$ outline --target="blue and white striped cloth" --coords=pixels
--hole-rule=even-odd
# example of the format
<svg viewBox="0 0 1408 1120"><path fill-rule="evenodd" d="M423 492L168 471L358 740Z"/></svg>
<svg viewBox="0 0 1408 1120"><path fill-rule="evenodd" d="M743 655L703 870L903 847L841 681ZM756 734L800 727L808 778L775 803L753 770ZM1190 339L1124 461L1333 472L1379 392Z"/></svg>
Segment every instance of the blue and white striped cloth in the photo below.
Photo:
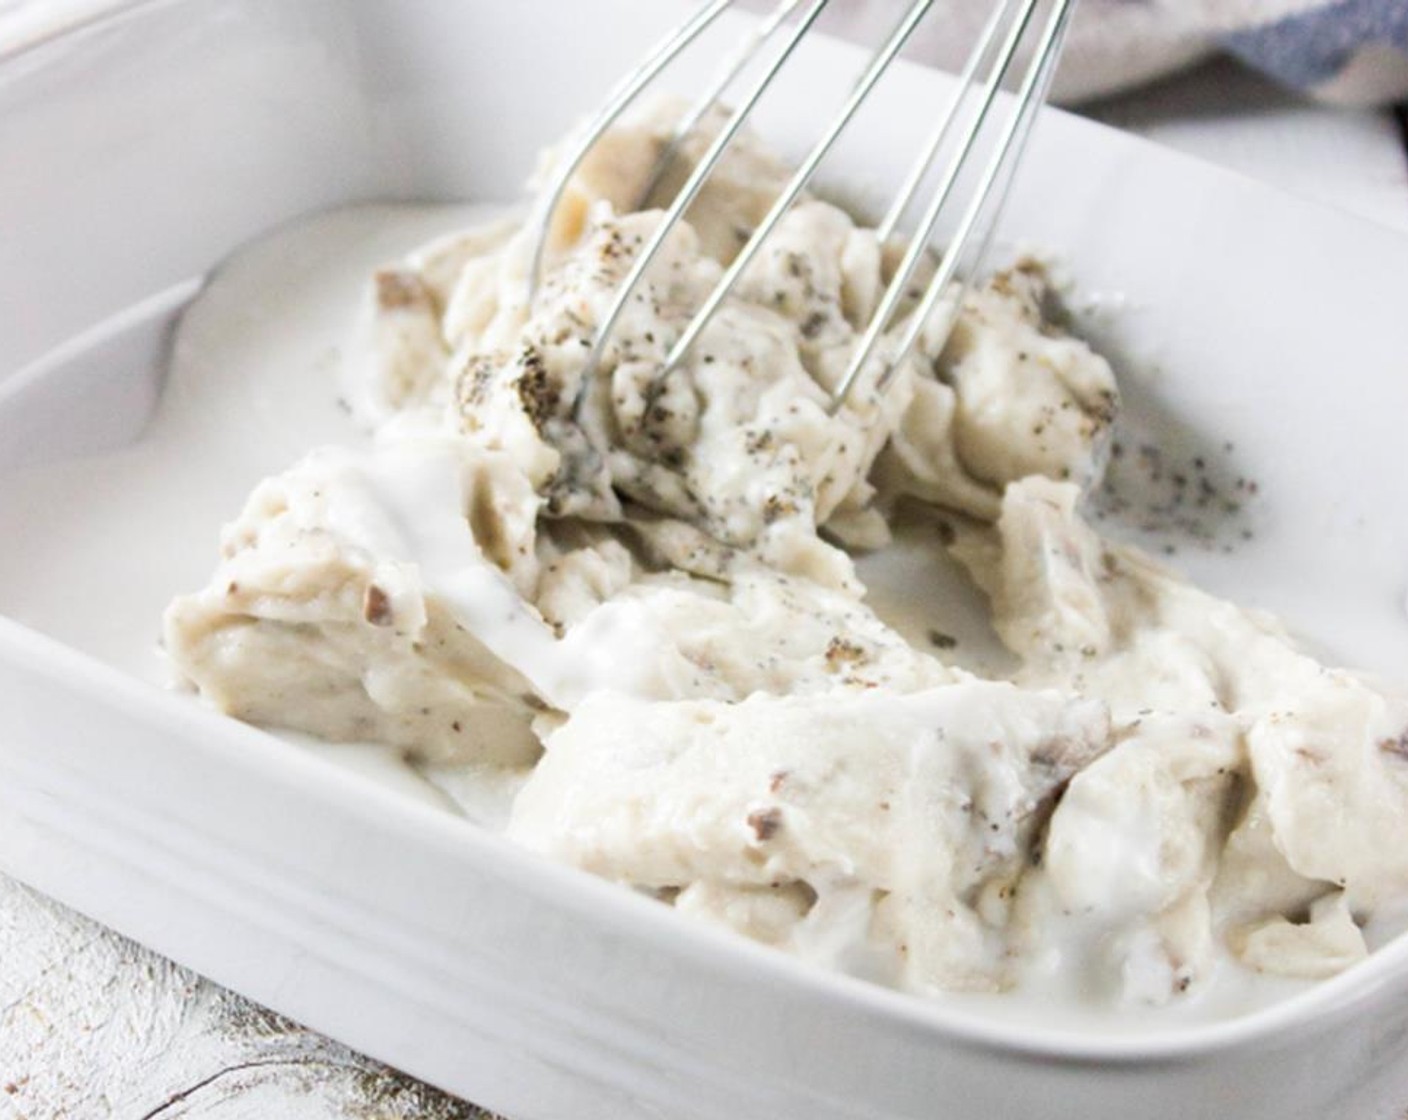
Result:
<svg viewBox="0 0 1408 1120"><path fill-rule="evenodd" d="M1081 0L1054 94L1058 100L1075 101L1115 92L1170 73L1220 50L1230 53L1282 83L1321 99L1362 104L1389 103L1408 98L1408 0ZM992 4L992 0L945 0L911 41L911 55L954 70ZM827 17L830 31L875 42L908 0L833 0ZM766 5L768 0L750 0L750 6Z"/></svg>
<svg viewBox="0 0 1408 1120"><path fill-rule="evenodd" d="M1357 101L1394 100L1408 96L1408 0L1341 0L1326 2L1283 6L1294 9L1275 17L1255 19L1223 36L1224 47L1245 61L1282 82L1313 93ZM1240 5L1227 3L1229 10Z"/></svg>

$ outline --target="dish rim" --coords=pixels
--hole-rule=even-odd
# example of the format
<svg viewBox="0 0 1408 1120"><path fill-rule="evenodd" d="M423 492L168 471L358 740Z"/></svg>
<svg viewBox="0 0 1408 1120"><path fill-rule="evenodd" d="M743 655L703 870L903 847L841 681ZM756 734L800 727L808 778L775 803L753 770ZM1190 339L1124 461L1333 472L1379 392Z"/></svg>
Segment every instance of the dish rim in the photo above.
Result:
<svg viewBox="0 0 1408 1120"><path fill-rule="evenodd" d="M299 787L299 793L375 820L377 828L394 829L402 839L453 850L457 859L470 858L540 895L626 935L670 939L688 958L711 956L732 971L756 970L758 982L773 981L801 986L811 998L835 1000L853 1010L894 1019L907 1028L926 1031L963 1045L1085 1065L1182 1064L1211 1053L1270 1043L1326 1015L1350 1013L1385 984L1408 975L1408 930L1343 972L1261 1008L1223 1020L1121 1035L1024 1025L944 1004L943 997L909 993L833 971L683 915L624 886L531 853L447 810L414 801L280 741L271 733L208 709L193 696L163 690L5 616L0 616L0 660L21 659L52 677L80 685L97 702L165 722L171 731L188 724L192 749L214 752L226 762ZM183 818L182 827L200 828Z"/></svg>

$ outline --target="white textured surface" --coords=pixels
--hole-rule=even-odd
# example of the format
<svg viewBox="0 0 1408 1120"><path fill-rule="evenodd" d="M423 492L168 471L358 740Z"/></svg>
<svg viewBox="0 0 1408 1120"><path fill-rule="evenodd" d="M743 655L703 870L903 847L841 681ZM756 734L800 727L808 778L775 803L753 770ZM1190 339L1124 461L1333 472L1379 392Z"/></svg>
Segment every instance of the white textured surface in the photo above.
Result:
<svg viewBox="0 0 1408 1120"><path fill-rule="evenodd" d="M289 1118L320 1117L473 1117L480 1114L232 995L0 877L0 1119L145 1120L149 1117ZM1147 94L1096 106L1091 115L1379 221L1408 228L1408 174L1395 126L1386 112L1349 112L1302 105L1229 67L1217 67L1193 80L1177 80ZM0 0L0 35L7 15L21 10L33 27L42 7L33 0Z"/></svg>
<svg viewBox="0 0 1408 1120"><path fill-rule="evenodd" d="M369 1120L477 1120L488 1115L413 1081L217 987L6 878L0 879L0 1117L29 1120L146 1120L202 1117L223 1120L311 1120L328 1117Z"/></svg>

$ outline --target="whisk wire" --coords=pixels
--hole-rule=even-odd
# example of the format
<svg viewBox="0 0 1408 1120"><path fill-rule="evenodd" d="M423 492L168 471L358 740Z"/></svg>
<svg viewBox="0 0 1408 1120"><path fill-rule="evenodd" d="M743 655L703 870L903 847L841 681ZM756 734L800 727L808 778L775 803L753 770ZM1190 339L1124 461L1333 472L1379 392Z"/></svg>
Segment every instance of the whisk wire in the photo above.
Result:
<svg viewBox="0 0 1408 1120"><path fill-rule="evenodd" d="M599 364L613 328L649 267L670 234L703 187L707 179L759 100L828 4L829 0L812 0L811 5L777 51L765 72L753 83L708 147L645 244L636 256L612 303L598 325L583 380L584 387Z"/></svg>
<svg viewBox="0 0 1408 1120"><path fill-rule="evenodd" d="M806 157L688 325L672 349L659 376L663 377L680 362L797 197L804 190L825 157L896 55L932 6L934 0L916 0L887 40L875 54L832 124Z"/></svg>
<svg viewBox="0 0 1408 1120"><path fill-rule="evenodd" d="M637 209L645 209L672 164L682 144L695 130L711 109L717 104L741 73L780 27L805 0L781 0L766 19L762 20L746 37L742 44L730 55L712 83L676 124L670 139L657 159L651 176L637 198Z"/></svg>
<svg viewBox="0 0 1408 1120"><path fill-rule="evenodd" d="M535 213L530 218L530 226L540 230L528 268L528 294L530 303L537 292L551 219L571 177L604 133L647 86L686 48L693 43L735 0L707 0L700 8L652 49L642 64L623 78L609 95L602 108L583 130L580 139L567 157L558 166L551 184L544 192Z"/></svg>
<svg viewBox="0 0 1408 1120"><path fill-rule="evenodd" d="M970 279L986 254L1018 162L1054 72L1075 0L997 0L959 76L952 97L875 232L883 245L895 234L942 153L954 146L897 267L859 339L830 401L833 412L845 405L907 299L919 296L873 385L874 395L883 392L926 328L939 346L953 325L965 285L958 277L966 260ZM788 26L783 42L721 125L636 256L595 331L577 399L581 404L615 327L650 266L759 101L826 8L829 0L779 0L772 13L752 30L697 101L677 123L637 203L646 206L680 148L777 33ZM931 8L935 0L915 0L871 58L843 104L675 342L656 378L657 384L680 363L813 176L830 150ZM597 141L633 100L731 5L734 0L705 0L686 21L662 40L639 67L620 82L556 172L531 219L537 231L527 278L530 302L538 289L552 216L572 176ZM911 293L911 282L976 155L1004 83L1042 3L1049 3L1049 12L1004 122L963 208L958 224L923 293ZM950 292L954 297L937 320L938 303ZM969 105L982 74L976 107Z"/></svg>
<svg viewBox="0 0 1408 1120"><path fill-rule="evenodd" d="M957 79L957 90L935 127L919 158L913 164L891 206L876 228L876 238L883 244L893 236L936 158L944 146L972 89L979 70L990 62L992 51L999 41L999 33L1010 15L1016 0L1004 0L994 6Z"/></svg>
<svg viewBox="0 0 1408 1120"><path fill-rule="evenodd" d="M981 181L959 223L950 246L899 341L888 366L877 382L877 391L883 392L899 365L918 341L944 292L955 279L963 258L963 250L986 211L988 223L978 243L970 275L977 269L990 244L997 217L1012 183L1011 162L1024 146L1042 99L1051 80L1072 7L1070 0L1055 5L1041 37L1035 56L1036 61L1027 72L1017 97L1019 106L1009 119L983 171ZM936 333L945 337L958 311L956 301Z"/></svg>
<svg viewBox="0 0 1408 1120"><path fill-rule="evenodd" d="M913 237L834 393L833 407L839 408L848 398L900 304L908 294L909 284L920 262L929 250L931 238L977 142L997 97L1001 83L1010 68L1039 0L1023 0L985 82L978 108L956 152L951 159ZM961 252L956 244L950 244L944 259L950 261ZM964 91L959 90L955 99L962 98Z"/></svg>

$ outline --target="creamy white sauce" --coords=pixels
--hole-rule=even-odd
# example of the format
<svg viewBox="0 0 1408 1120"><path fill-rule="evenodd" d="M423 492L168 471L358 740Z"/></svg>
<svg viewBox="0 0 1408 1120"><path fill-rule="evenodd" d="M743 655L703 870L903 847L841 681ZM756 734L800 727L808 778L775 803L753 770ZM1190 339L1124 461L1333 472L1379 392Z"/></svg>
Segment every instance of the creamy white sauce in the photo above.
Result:
<svg viewBox="0 0 1408 1120"><path fill-rule="evenodd" d="M611 688L645 694L662 692L655 684L662 655L671 640L640 602L621 601L602 604L561 639L523 599L506 574L484 557L462 515L460 461L450 447L419 442L353 458L351 465L370 489L372 501L355 506L357 525L338 526L336 513L349 509L347 504L333 506L332 526L371 543L376 554L408 559L415 564L425 588L448 607L458 622L474 633L497 656L520 671L552 706L566 711L595 689Z"/></svg>
<svg viewBox="0 0 1408 1120"><path fill-rule="evenodd" d="M355 445L364 441L338 403L340 359L369 271L436 235L483 219L483 210L470 207L399 208L367 207L320 216L286 229L238 254L217 274L181 326L158 415L133 446L114 454L37 466L13 473L0 493L0 522L17 529L0 557L0 611L129 673L160 685L169 677L155 643L157 622L173 588L199 586L210 568L210 542L253 485L321 443ZM434 491L448 480L433 464L375 471L368 479L395 523L384 528L421 567L424 578L505 659L531 668L533 683L553 699L579 696L601 681L649 673L657 638L646 617L620 602L560 642L538 618L529 616L503 574L481 559L462 521L431 514L455 507ZM979 598L922 537L934 527L918 521L900 526L897 548L860 563L873 607L908 638L922 646L937 625L958 642L949 657L991 672L1002 664ZM1203 992L1153 1013L1140 1007L1093 1010L1079 1006L1057 943L1043 958L1048 980L1000 997L944 996L1002 1020L1059 1024L1074 1030L1155 1027L1220 1019L1276 1000L1307 985L1255 975L1224 957ZM453 804L489 827L499 828L522 774L445 768L425 772L440 792L383 748L317 745L303 748L428 803ZM610 648L615 655L608 665L598 651ZM634 653L623 668L621 649Z"/></svg>
<svg viewBox="0 0 1408 1120"><path fill-rule="evenodd" d="M0 559L0 612L158 687L167 687L171 674L159 647L159 620L174 587L198 586L209 573L212 540L255 483L301 457L313 443L356 445L365 441L340 402L342 358L368 274L378 264L440 233L482 220L494 210L481 206L367 206L329 213L285 227L230 257L211 278L178 326L157 413L132 445L112 453L47 463L8 472L0 489L0 520L10 531ZM289 734L308 750L377 781L436 800L436 792L387 748L374 744L347 750Z"/></svg>

